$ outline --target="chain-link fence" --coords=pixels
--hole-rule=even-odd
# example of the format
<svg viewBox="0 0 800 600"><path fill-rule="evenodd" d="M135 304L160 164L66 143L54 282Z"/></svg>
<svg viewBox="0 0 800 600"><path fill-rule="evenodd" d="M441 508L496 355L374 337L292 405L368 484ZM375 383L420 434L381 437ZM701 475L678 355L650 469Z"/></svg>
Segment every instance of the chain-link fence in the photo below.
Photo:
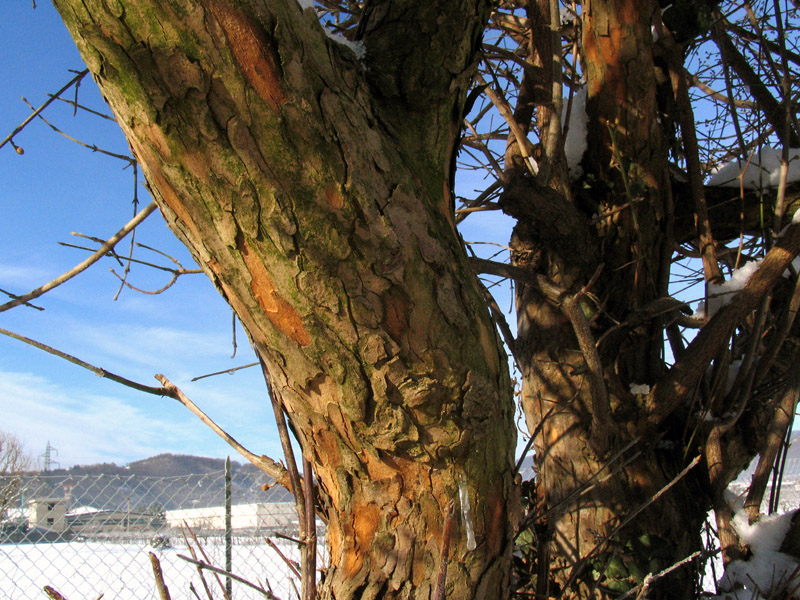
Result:
<svg viewBox="0 0 800 600"><path fill-rule="evenodd" d="M158 599L148 553L157 555L173 599L196 597L209 597L196 566L180 557L196 554L197 558L233 573L273 591L280 599L295 596L286 561L300 559L297 544L281 536L297 537L297 516L291 494L278 486L263 491L264 476L246 472L227 477L224 470L202 474L167 477L97 474L0 476L0 600L45 598L43 587L49 584L69 600L94 600L100 597L117 600ZM206 572L204 577L214 598L223 598L221 587L231 585L234 600L264 597L259 592L244 585ZM230 500L226 503L226 486Z"/></svg>

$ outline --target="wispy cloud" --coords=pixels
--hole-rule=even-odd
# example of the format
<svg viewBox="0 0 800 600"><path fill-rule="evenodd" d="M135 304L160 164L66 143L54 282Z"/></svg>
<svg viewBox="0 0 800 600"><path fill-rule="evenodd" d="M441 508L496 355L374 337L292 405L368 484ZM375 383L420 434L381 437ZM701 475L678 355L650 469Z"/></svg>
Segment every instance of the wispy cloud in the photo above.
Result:
<svg viewBox="0 0 800 600"><path fill-rule="evenodd" d="M178 384L205 373L224 370L252 360L252 352L245 341L241 340L236 360L231 359L231 335L219 327L198 328L194 330L177 327L143 324L129 321L79 320L72 316L64 316L56 329L32 331L31 335L43 342L98 366L129 378L135 379L147 384L154 384L152 377L157 373L163 373Z"/></svg>
<svg viewBox="0 0 800 600"><path fill-rule="evenodd" d="M0 262L0 287L16 293L24 293L41 285L49 281L55 276L51 270L40 266L28 264L9 264Z"/></svg>
<svg viewBox="0 0 800 600"><path fill-rule="evenodd" d="M35 455L42 453L48 441L61 452L57 458L65 466L106 462L121 464L165 452L217 456L235 453L184 407L172 400L146 396L120 388L120 395L101 393L86 388L107 387L102 380L88 381L89 385L80 385L85 379L79 378L70 383L57 382L38 374L0 370L0 406L2 410L0 429L12 432L22 440L28 451ZM265 390L256 377L224 378L187 386L184 391L225 429L256 454L266 453L277 459L281 458L278 440L272 420Z"/></svg>
<svg viewBox="0 0 800 600"><path fill-rule="evenodd" d="M31 453L36 454L49 442L60 451L60 455L67 464L82 464L98 462L114 462L123 463L162 452L175 452L175 439L190 443L192 439L199 448L204 432L203 426L188 419L165 418L153 411L149 413L114 396L82 393L82 389L76 389L54 383L44 377L27 373L0 371L0 403L3 407L3 418L0 427L17 435Z"/></svg>

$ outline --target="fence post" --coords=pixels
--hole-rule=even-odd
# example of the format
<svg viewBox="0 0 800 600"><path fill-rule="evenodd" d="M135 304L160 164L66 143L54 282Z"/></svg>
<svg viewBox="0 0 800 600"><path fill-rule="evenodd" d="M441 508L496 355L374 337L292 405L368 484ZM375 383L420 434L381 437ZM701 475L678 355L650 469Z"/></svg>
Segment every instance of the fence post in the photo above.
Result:
<svg viewBox="0 0 800 600"><path fill-rule="evenodd" d="M231 502L231 465L230 456L227 456L225 463L225 569L228 573L232 572L232 535ZM228 598L232 598L232 581L229 575L226 579L226 590Z"/></svg>

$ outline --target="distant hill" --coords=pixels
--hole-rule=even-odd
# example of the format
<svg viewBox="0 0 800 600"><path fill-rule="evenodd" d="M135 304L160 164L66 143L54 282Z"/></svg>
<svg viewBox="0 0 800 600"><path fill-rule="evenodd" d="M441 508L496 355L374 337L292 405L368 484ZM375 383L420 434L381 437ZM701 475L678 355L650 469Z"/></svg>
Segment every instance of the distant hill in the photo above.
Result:
<svg viewBox="0 0 800 600"><path fill-rule="evenodd" d="M118 465L114 463L97 463L89 465L78 465L68 468L52 469L46 473L53 475L127 475L158 476L162 477L209 473L224 470L224 459L165 453L148 458L132 462L127 465ZM236 461L232 461L232 471L240 470L244 467Z"/></svg>
<svg viewBox="0 0 800 600"><path fill-rule="evenodd" d="M187 455L162 454L121 466L109 462L26 474L23 494L27 497L59 497L70 496L72 506L89 506L107 509L130 509L142 511L224 505L224 460ZM271 479L252 465L231 461L232 500L234 504L288 501L293 497L284 489L276 485L265 492L262 486L273 483Z"/></svg>
<svg viewBox="0 0 800 600"><path fill-rule="evenodd" d="M162 454L149 458L129 463L128 468L130 473L139 475L156 476L173 476L210 473L224 470L225 459L210 458L187 455ZM232 471L239 471L243 466L237 462L232 460Z"/></svg>

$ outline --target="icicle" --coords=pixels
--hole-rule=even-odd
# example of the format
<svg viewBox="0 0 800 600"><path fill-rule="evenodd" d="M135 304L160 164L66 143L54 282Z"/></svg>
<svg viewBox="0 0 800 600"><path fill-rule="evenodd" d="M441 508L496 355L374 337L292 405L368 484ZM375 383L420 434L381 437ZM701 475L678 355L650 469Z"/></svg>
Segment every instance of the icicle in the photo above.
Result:
<svg viewBox="0 0 800 600"><path fill-rule="evenodd" d="M466 532L467 540L466 546L468 550L473 551L477 546L473 528L472 518L468 492L465 480L463 474L459 474L458 479L459 498L460 502L462 517L462 522Z"/></svg>

